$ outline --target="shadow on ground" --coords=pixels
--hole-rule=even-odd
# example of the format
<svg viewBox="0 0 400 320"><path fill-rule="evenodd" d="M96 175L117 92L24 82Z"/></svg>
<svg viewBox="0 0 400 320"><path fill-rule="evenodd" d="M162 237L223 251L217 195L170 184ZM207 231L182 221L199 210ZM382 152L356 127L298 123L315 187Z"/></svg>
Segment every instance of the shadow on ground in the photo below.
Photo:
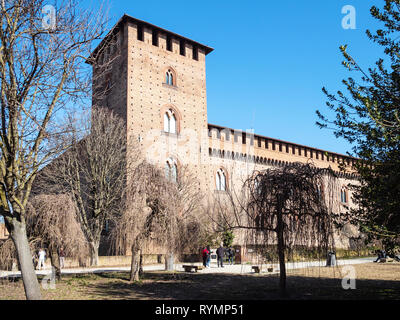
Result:
<svg viewBox="0 0 400 320"><path fill-rule="evenodd" d="M270 300L283 299L278 289L279 281L279 275L246 275L185 273L147 272L140 282L131 284L127 273L112 274L97 274L103 278L107 278L108 282L88 283L86 287L87 292L99 299L127 299L202 300L206 299L215 300ZM356 290L343 290L342 285L342 278L307 277L295 275L289 275L287 280L288 286L288 295L285 299L305 300L324 299L344 300L371 299L400 299L400 281L376 280L356 280Z"/></svg>

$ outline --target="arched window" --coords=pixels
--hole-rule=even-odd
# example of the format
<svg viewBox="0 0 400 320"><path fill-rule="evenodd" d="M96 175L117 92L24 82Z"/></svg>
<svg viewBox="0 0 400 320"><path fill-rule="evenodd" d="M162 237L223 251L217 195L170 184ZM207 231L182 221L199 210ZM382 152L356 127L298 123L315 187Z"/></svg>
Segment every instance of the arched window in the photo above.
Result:
<svg viewBox="0 0 400 320"><path fill-rule="evenodd" d="M218 191L226 191L226 177L225 172L221 169L219 169L216 174L216 187Z"/></svg>
<svg viewBox="0 0 400 320"><path fill-rule="evenodd" d="M168 85L174 86L176 85L176 81L174 71L172 69L168 69L166 72L165 77L165 83Z"/></svg>
<svg viewBox="0 0 400 320"><path fill-rule="evenodd" d="M174 133L177 133L177 120L173 110L169 109L164 115L164 132L176 134Z"/></svg>
<svg viewBox="0 0 400 320"><path fill-rule="evenodd" d="M317 190L316 190L320 201L321 200L323 199L323 188L321 184L318 184L317 186Z"/></svg>
<svg viewBox="0 0 400 320"><path fill-rule="evenodd" d="M342 203L347 203L348 201L348 197L346 188L342 188L341 191L340 195L341 199L340 197Z"/></svg>
<svg viewBox="0 0 400 320"><path fill-rule="evenodd" d="M178 170L176 162L176 161L172 160L174 159L168 158L165 165L165 175L167 179L173 182L177 182L178 176Z"/></svg>

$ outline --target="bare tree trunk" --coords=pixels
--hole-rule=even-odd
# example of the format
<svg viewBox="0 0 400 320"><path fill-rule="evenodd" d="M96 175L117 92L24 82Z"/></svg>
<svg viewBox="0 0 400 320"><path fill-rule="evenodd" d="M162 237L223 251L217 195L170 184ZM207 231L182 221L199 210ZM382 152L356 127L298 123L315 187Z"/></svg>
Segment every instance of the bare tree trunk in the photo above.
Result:
<svg viewBox="0 0 400 320"><path fill-rule="evenodd" d="M140 280L141 260L141 251L138 246L134 244L133 246L132 244L132 251L131 269L130 276L130 282L138 281Z"/></svg>
<svg viewBox="0 0 400 320"><path fill-rule="evenodd" d="M24 286L27 300L41 300L42 298L39 284L34 268L31 250L30 249L26 231L26 227L24 223L19 222L14 219L12 222L13 224L13 228L10 234L16 248L18 256L18 260L20 268Z"/></svg>
<svg viewBox="0 0 400 320"><path fill-rule="evenodd" d="M90 251L90 265L93 266L98 266L99 264L98 258L99 244L99 243L94 241L89 243Z"/></svg>
<svg viewBox="0 0 400 320"><path fill-rule="evenodd" d="M279 208L278 207L277 218L277 230L276 228L277 236L277 243L278 253L280 268L280 290L282 295L286 295L286 277L285 256L285 252L284 233L284 229L281 209Z"/></svg>
<svg viewBox="0 0 400 320"><path fill-rule="evenodd" d="M166 271L173 271L174 269L174 261L175 257L173 252L172 252L165 254L165 267Z"/></svg>
<svg viewBox="0 0 400 320"><path fill-rule="evenodd" d="M142 277L144 272L143 269L143 255L141 250L140 252L140 256L139 271L139 276Z"/></svg>
<svg viewBox="0 0 400 320"><path fill-rule="evenodd" d="M61 280L61 273L60 262L58 253L56 249L50 249L49 252L52 268L53 266L55 270L55 275L57 280Z"/></svg>

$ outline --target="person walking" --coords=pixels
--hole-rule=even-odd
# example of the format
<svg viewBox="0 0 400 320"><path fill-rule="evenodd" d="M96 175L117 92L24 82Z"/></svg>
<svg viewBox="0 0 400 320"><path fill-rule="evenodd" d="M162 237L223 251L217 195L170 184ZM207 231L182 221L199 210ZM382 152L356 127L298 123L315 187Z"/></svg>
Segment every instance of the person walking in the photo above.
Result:
<svg viewBox="0 0 400 320"><path fill-rule="evenodd" d="M44 269L44 266L46 257L46 253L44 249L42 247L39 251L38 256L38 270Z"/></svg>
<svg viewBox="0 0 400 320"><path fill-rule="evenodd" d="M217 261L218 267L222 267L223 269L224 265L223 267L223 262L225 250L222 245L222 243L219 248L218 248L216 252L217 254Z"/></svg>
<svg viewBox="0 0 400 320"><path fill-rule="evenodd" d="M35 251L32 257L33 265L34 265L34 269L36 270L38 262L38 257L36 253Z"/></svg>
<svg viewBox="0 0 400 320"><path fill-rule="evenodd" d="M209 253L209 249L208 251L207 247L204 247L203 252L202 250L203 266L206 267L207 267L207 261Z"/></svg>
<svg viewBox="0 0 400 320"><path fill-rule="evenodd" d="M386 258L386 252L383 250L377 250L377 252L378 256L376 260L372 262L379 262L384 261L382 260Z"/></svg>
<svg viewBox="0 0 400 320"><path fill-rule="evenodd" d="M207 246L207 251L208 251L207 255L207 259L206 266L208 268L210 268L211 255L212 251L210 250L210 246Z"/></svg>
<svg viewBox="0 0 400 320"><path fill-rule="evenodd" d="M227 251L228 258L228 262L231 264L229 265L233 265L234 251L232 247L229 247Z"/></svg>
<svg viewBox="0 0 400 320"><path fill-rule="evenodd" d="M65 256L64 250L62 246L59 250L59 255L60 265L60 269L64 268Z"/></svg>

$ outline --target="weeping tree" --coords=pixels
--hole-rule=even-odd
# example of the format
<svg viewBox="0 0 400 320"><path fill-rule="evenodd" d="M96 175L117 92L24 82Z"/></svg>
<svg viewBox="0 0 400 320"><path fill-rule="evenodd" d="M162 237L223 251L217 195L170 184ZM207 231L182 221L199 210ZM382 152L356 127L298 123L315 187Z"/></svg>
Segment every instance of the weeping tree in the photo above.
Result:
<svg viewBox="0 0 400 320"><path fill-rule="evenodd" d="M241 187L236 187L231 183L232 187L214 199L209 208L210 216L215 224L222 230L240 230L238 235L246 243L255 245L257 253L263 255L271 248L276 248L275 254L268 253L269 255L278 257L280 268L280 287L282 294L286 293L286 263L289 252L293 254L294 248L305 248L325 254L334 247L334 229L337 223L337 217L336 213L340 208L337 195L339 191L337 180L332 170L316 168L313 164L292 163L263 170L256 170L247 178L243 181Z"/></svg>
<svg viewBox="0 0 400 320"><path fill-rule="evenodd" d="M61 279L61 270L59 260L59 251L62 247L66 256L76 258L81 261L87 257L89 250L83 233L77 219L75 205L70 195L64 194L56 195L40 195L32 197L29 203L27 214L27 227L29 239L34 240L36 245L42 247L47 248L51 262L52 267L54 267L57 279Z"/></svg>
<svg viewBox="0 0 400 320"><path fill-rule="evenodd" d="M144 161L133 169L128 179L127 190L125 194L124 209L120 215L114 217L111 235L112 242L116 252L125 253L129 247L132 255L130 281L139 281L142 272L142 255L145 248L150 245L166 248L167 252L166 258L193 248L198 249L198 242L201 231L201 215L196 214L200 206L201 193L198 188L198 181L189 172L186 167L181 167L174 179L167 178L163 171L153 165Z"/></svg>
<svg viewBox="0 0 400 320"><path fill-rule="evenodd" d="M150 164L144 161L135 168L129 178L123 204L123 209L119 216L114 216L112 221L113 225L111 233L112 243L117 253L126 253L130 249L132 257L131 264L130 281L139 281L142 270L142 253L146 245L152 240L154 244L161 245L165 242L167 226L166 225L168 212L166 205L168 194L168 184L161 170Z"/></svg>
<svg viewBox="0 0 400 320"><path fill-rule="evenodd" d="M255 237L260 239L263 244L276 243L280 269L280 288L283 294L286 289L285 251L297 245L320 249L325 253L334 247L333 230L333 219L326 200L322 191L332 188L327 180L332 174L328 169L319 169L310 164L293 163L278 168L274 168L256 172L244 183L248 188L249 196L246 209L247 217L247 227L251 228Z"/></svg>
<svg viewBox="0 0 400 320"><path fill-rule="evenodd" d="M62 247L67 257L76 258L81 261L87 257L88 253L88 248L85 239L77 219L75 206L70 196L66 194L60 194L58 195L42 195L32 196L27 206L27 221L27 234L31 250L32 251L45 247L48 251L52 266L55 270L55 275L57 279L61 279L61 272L58 252ZM0 245L0 265L9 268L13 260L17 258L16 249L11 239L9 239Z"/></svg>

